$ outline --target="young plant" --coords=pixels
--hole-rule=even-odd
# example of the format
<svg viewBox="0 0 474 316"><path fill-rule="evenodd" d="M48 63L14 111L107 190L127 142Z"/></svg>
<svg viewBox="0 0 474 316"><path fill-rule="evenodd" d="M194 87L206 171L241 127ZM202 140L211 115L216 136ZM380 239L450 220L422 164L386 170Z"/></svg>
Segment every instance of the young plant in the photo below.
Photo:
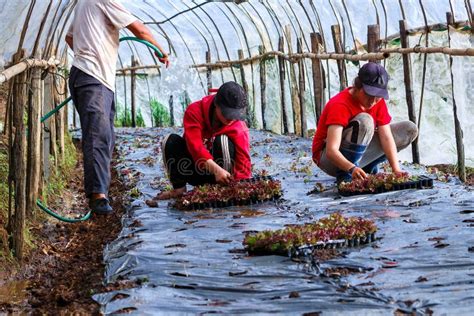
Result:
<svg viewBox="0 0 474 316"><path fill-rule="evenodd" d="M245 247L250 254L273 254L286 255L291 250L302 246L315 245L332 241L340 240L351 241L355 239L365 238L369 235L373 234L377 231L377 227L373 221L357 217L345 217L338 213L334 213L327 217L323 218L315 222L302 225L291 225L276 231L267 230L254 234L247 234L244 239L243 243Z"/></svg>
<svg viewBox="0 0 474 316"><path fill-rule="evenodd" d="M244 205L259 201L264 201L279 197L281 196L281 185L280 181L269 178L255 178L257 179L246 181L234 181L228 185L212 184L207 184L196 187L193 190L186 193L176 201L176 207L180 209L195 209L210 206L218 207L221 206L230 206L231 204Z"/></svg>

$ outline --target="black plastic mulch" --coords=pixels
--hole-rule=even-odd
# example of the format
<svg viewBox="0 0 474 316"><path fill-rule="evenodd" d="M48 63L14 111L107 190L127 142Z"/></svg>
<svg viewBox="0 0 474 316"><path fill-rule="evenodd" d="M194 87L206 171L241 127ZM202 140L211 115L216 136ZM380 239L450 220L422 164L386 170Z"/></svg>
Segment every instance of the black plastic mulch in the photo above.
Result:
<svg viewBox="0 0 474 316"><path fill-rule="evenodd" d="M373 195L363 195L344 198L339 195L334 185L334 178L327 176L312 164L310 156L311 140L270 134L251 130L252 160L258 170L265 169L282 183L285 200L253 206L185 212L170 208L167 202L160 202L158 208L150 208L143 202L155 195L164 184L164 173L161 161L160 140L170 129L125 129L117 133L121 159L119 171L127 182L135 182L138 190L130 192L135 197L128 215L123 219L124 227L120 237L105 249L105 260L107 264L106 282L124 278L140 281L137 288L95 295L94 299L102 304L104 313L133 312L140 314L152 314L169 312L192 313L302 313L314 312L356 314L401 312L427 314L431 313L470 314L474 301L474 189L461 185L454 177L447 183L434 180L434 189L396 191ZM306 257L296 262L287 257L275 256L248 257L242 245L245 232L282 228L286 224L299 224L315 220L340 210L345 216L359 216L374 219L378 226L377 241L363 247L343 249L342 256L319 263ZM414 174L424 174L425 170L406 165L405 169ZM350 273L325 273L329 271L345 271ZM324 191L307 195L311 191Z"/></svg>

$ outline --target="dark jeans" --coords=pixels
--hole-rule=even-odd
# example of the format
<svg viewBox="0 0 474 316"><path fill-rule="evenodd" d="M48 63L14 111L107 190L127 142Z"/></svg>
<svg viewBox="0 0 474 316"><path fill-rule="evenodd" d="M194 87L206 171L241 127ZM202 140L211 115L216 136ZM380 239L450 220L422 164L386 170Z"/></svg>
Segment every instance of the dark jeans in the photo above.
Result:
<svg viewBox="0 0 474 316"><path fill-rule="evenodd" d="M345 158L361 168L367 173L377 173L379 164L387 160L382 148L373 120L369 114L365 113L360 113L352 119L347 127L343 130L340 151ZM417 136L418 130L415 124L409 121L404 121L390 124L391 131L398 151L399 151L409 146ZM322 153L320 162L318 166L326 173L337 178L337 182L344 181L351 181L352 177L350 173L346 171L338 169L328 158L326 154L326 148Z"/></svg>
<svg viewBox="0 0 474 316"><path fill-rule="evenodd" d="M109 189L111 176L110 169L110 164L115 141L114 124L115 109L114 96L114 92L109 89L95 78L72 66L69 81L69 87L72 99L79 114L80 118L82 133L82 148L84 164L84 183L86 196L90 197L92 193L103 193L107 195Z"/></svg>
<svg viewBox="0 0 474 316"><path fill-rule="evenodd" d="M181 188L188 183L194 186L209 183L216 183L214 175L199 167L205 161L199 162L194 162L187 148L186 142L184 138L176 134L169 134L163 141L162 146L163 160L171 183L174 189ZM235 145L230 141L226 135L219 135L213 141L211 153L216 163L229 172L232 173L234 159L235 157Z"/></svg>

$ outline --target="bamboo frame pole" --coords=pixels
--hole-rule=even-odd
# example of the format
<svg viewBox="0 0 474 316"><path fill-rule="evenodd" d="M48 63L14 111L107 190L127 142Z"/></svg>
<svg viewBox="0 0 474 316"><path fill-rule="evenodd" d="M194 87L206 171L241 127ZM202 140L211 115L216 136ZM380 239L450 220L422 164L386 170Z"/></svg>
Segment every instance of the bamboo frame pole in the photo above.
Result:
<svg viewBox="0 0 474 316"><path fill-rule="evenodd" d="M244 90L248 99L249 93L249 89L248 84L246 79L244 65L242 64L239 65L240 73L241 83ZM247 106L246 113L247 120L250 126L251 116L251 107L249 106ZM244 59L244 53L242 49L239 49L238 52L238 58L240 59Z"/></svg>
<svg viewBox="0 0 474 316"><path fill-rule="evenodd" d="M449 64L451 80L452 93L453 109L453 113L455 129L455 133L457 152L457 165L459 177L462 182L466 182L465 154L464 149L463 136L463 132L461 124L458 117L457 108L454 91L454 75L452 69L453 62L453 58L451 56L449 59ZM454 18L451 12L447 12L446 15L448 27L448 42L451 46L451 33L450 28L453 23L454 25Z"/></svg>
<svg viewBox="0 0 474 316"><path fill-rule="evenodd" d="M324 93L324 80L322 72L322 65L320 59L313 59L312 62L313 82L314 96L316 119L316 127L318 123L321 115L323 105ZM317 54L319 53L322 40L321 33L311 33L312 53Z"/></svg>
<svg viewBox="0 0 474 316"><path fill-rule="evenodd" d="M15 78L13 98L13 118L14 134L13 145L11 149L13 152L13 159L10 168L14 168L13 175L15 190L14 205L15 203L15 212L13 230L13 248L16 256L20 262L23 260L24 237L26 218L25 210L26 198L25 193L26 168L25 159L26 142L24 120L24 108L27 101L27 73L23 72ZM21 50L14 55L14 60L18 61L25 55L25 50Z"/></svg>
<svg viewBox="0 0 474 316"><path fill-rule="evenodd" d="M286 101L285 80L286 76L285 65L285 61L282 57L278 57L279 76L280 86L281 111L282 119L282 128L283 134L288 134L289 131L288 126L288 119L286 111ZM279 51L284 52L284 45L285 45L283 35L279 39L278 47Z"/></svg>
<svg viewBox="0 0 474 316"><path fill-rule="evenodd" d="M368 25L367 30L367 40L368 52L372 53L373 52L378 52L380 49L380 26L377 24L373 25ZM369 58L369 62L379 62L379 60L370 60Z"/></svg>
<svg viewBox="0 0 474 316"><path fill-rule="evenodd" d="M206 75L207 81L207 89L208 89L207 93L209 93L209 92L212 87L212 72L211 67L207 67ZM206 53L206 63L211 63L211 53L212 52L208 51Z"/></svg>
<svg viewBox="0 0 474 316"><path fill-rule="evenodd" d="M266 78L266 70L265 59L261 59L260 62L260 84L261 104L262 126L263 130L267 130L267 126L265 114L266 110ZM262 56L265 52L265 48L263 45L259 46L259 52Z"/></svg>
<svg viewBox="0 0 474 316"><path fill-rule="evenodd" d="M301 129L301 122L300 103L298 91L298 86L294 64L290 64L289 70L290 74L290 85L292 108L293 112L294 132L297 136L302 134ZM285 28L286 37L288 41L287 45L289 54L292 54L292 40L290 27L288 24Z"/></svg>
<svg viewBox="0 0 474 316"><path fill-rule="evenodd" d="M404 78L406 99L408 111L409 120L416 124L417 122L414 104L413 88L411 70L411 60L410 55L404 53L403 57L403 64ZM407 22L404 20L400 20L399 23L400 31L401 45L404 49L409 46L407 32ZM414 163L420 163L420 157L418 145L418 138L413 141L412 146L412 158Z"/></svg>
<svg viewBox="0 0 474 316"><path fill-rule="evenodd" d="M337 23L336 25L332 25L331 28L333 39L335 49L336 53L340 54L344 52L341 40L341 34L340 27ZM347 86L348 84L346 71L344 61L342 60L338 60L337 62L338 68L340 87L340 91L344 90Z"/></svg>
<svg viewBox="0 0 474 316"><path fill-rule="evenodd" d="M134 129L136 126L136 71L132 69L131 74L131 124ZM134 68L137 64L134 54L131 57L131 64ZM126 118L126 114L125 112L125 116Z"/></svg>
<svg viewBox="0 0 474 316"><path fill-rule="evenodd" d="M307 138L308 136L307 120L307 116L305 104L304 100L305 90L305 70L304 59L302 59L298 62L298 66L299 72L298 70L299 80L299 98L301 118L301 136ZM297 38L297 49L298 53L302 53L303 47L303 42L302 38Z"/></svg>
<svg viewBox="0 0 474 316"><path fill-rule="evenodd" d="M41 69L37 68L31 69L31 86L30 99L28 103L28 120L27 151L26 194L26 214L31 216L36 206L36 200L38 196L39 183L41 178L40 176L41 166L41 142L42 130L40 120L41 120L42 90ZM42 53L39 50L37 57Z"/></svg>

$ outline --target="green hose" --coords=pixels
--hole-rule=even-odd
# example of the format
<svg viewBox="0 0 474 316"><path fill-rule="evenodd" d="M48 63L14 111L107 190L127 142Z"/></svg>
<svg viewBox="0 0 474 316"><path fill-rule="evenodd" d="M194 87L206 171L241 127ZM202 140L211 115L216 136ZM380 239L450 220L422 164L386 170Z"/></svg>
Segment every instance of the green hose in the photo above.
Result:
<svg viewBox="0 0 474 316"><path fill-rule="evenodd" d="M75 223L84 221L88 220L91 216L91 211L90 211L85 215L82 218L74 219L64 217L54 212L49 209L38 199L36 205L42 210L55 218L64 222L71 223Z"/></svg>
<svg viewBox="0 0 474 316"><path fill-rule="evenodd" d="M123 37L119 39L119 42L125 41L127 40L139 42L147 46L155 51L159 57L159 58L163 58L163 54L156 46L145 40L140 39L135 37Z"/></svg>
<svg viewBox="0 0 474 316"><path fill-rule="evenodd" d="M46 115L41 118L41 123L43 123L57 112L65 105L72 100L72 97L70 96L57 106L51 111L46 114Z"/></svg>
<svg viewBox="0 0 474 316"><path fill-rule="evenodd" d="M91 218L91 210L85 215L81 218L77 219L73 219L64 217L56 213L49 209L38 199L36 205L42 210L46 213L61 221L69 223L75 223L85 221ZM163 58L163 53L155 46L149 42L135 37L123 37L119 39L119 42L126 41L126 40L135 41L139 42L154 50L160 58ZM43 123L52 116L56 113L65 105L72 100L72 97L70 96L51 111L41 118L41 123Z"/></svg>

